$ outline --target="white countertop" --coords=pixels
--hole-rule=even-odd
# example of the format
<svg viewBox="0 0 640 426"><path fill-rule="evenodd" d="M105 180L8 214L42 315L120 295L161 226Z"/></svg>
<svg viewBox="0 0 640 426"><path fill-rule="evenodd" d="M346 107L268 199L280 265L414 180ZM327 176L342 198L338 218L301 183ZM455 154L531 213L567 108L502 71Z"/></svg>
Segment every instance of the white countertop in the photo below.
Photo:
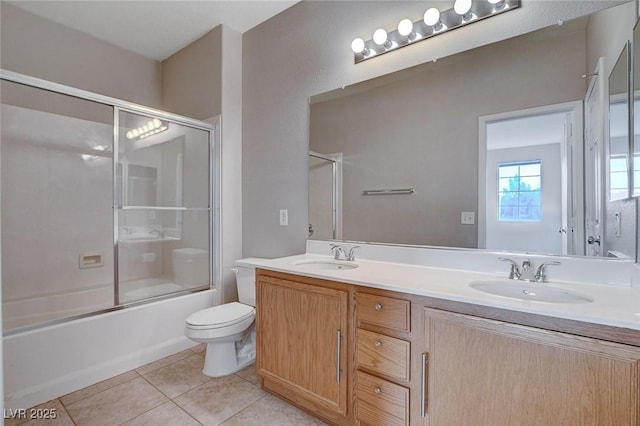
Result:
<svg viewBox="0 0 640 426"><path fill-rule="evenodd" d="M315 254L303 254L275 259L250 259L249 263L256 267L260 268L387 290L442 299L572 320L631 329L640 331L640 288L631 286L618 286L591 284L582 284L554 281L544 284L531 283L531 285L550 285L573 291L588 296L594 300L590 303L553 303L514 299L493 295L471 288L469 282L481 280L507 280L506 274L497 274L382 261L356 260L357 268L338 270L308 270L296 265L296 262L314 260L332 260L332 257Z"/></svg>

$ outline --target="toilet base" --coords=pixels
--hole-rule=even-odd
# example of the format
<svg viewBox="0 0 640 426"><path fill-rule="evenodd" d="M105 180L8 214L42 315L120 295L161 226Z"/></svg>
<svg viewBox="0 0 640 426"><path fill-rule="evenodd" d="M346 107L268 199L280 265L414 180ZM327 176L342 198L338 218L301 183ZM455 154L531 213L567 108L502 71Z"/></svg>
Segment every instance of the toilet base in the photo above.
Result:
<svg viewBox="0 0 640 426"><path fill-rule="evenodd" d="M232 374L255 362L255 330L252 326L251 332L247 334L245 338L239 341L235 342L234 341L221 343L217 342L207 344L203 374L210 377L220 377Z"/></svg>

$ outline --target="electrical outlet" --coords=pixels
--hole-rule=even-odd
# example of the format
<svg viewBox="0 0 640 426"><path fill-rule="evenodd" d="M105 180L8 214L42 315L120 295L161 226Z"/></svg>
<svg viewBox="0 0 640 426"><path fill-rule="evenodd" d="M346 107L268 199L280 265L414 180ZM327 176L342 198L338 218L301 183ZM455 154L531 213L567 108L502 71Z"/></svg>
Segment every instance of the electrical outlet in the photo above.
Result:
<svg viewBox="0 0 640 426"><path fill-rule="evenodd" d="M461 217L461 224L468 224L472 225L475 224L475 213L473 212L462 212Z"/></svg>
<svg viewBox="0 0 640 426"><path fill-rule="evenodd" d="M280 226L288 226L288 210L286 209L282 209L284 210L280 210L279 215L279 222Z"/></svg>

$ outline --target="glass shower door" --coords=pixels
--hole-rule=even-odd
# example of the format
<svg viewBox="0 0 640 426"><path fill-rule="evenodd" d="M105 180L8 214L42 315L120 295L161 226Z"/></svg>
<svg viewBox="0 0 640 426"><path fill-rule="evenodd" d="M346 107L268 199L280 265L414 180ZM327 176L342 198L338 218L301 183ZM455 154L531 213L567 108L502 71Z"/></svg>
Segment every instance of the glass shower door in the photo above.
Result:
<svg viewBox="0 0 640 426"><path fill-rule="evenodd" d="M93 312L112 307L114 298L113 283L114 275L112 202L113 124L113 107L99 103L3 80L0 87L2 98L0 114L1 197L3 326L6 330Z"/></svg>
<svg viewBox="0 0 640 426"><path fill-rule="evenodd" d="M179 292L208 288L211 282L211 200L211 144L209 131L170 121L162 117L148 116L126 111L119 111L118 160L116 169L117 231L117 305Z"/></svg>

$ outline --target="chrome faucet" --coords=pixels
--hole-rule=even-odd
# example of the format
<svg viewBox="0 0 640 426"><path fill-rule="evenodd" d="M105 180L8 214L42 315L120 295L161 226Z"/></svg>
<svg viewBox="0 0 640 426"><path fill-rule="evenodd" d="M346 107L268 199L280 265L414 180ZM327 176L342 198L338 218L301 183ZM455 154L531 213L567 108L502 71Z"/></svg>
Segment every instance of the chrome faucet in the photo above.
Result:
<svg viewBox="0 0 640 426"><path fill-rule="evenodd" d="M361 247L359 246L352 246L349 250L349 251L346 258L347 261L355 261L355 251Z"/></svg>
<svg viewBox="0 0 640 426"><path fill-rule="evenodd" d="M347 259L347 255L345 251L345 249L342 245L332 244L331 245L331 253L335 253L334 258L336 260L341 260L341 253L343 257L344 255L345 260Z"/></svg>
<svg viewBox="0 0 640 426"><path fill-rule="evenodd" d="M525 281L542 283L546 282L546 267L550 265L559 265L562 263L555 261L542 263L535 271L529 258L524 260L521 269L516 262L508 258L500 257L499 260L510 262L511 264L509 279L515 279Z"/></svg>
<svg viewBox="0 0 640 426"><path fill-rule="evenodd" d="M546 266L553 265L559 265L562 263L557 261L556 261L552 261L550 262L546 262L541 264L536 271L535 276L536 283L537 282L542 282L542 283L546 282Z"/></svg>
<svg viewBox="0 0 640 426"><path fill-rule="evenodd" d="M337 260L355 261L355 251L361 246L353 246L348 249L348 252L346 247L342 245L335 244L331 244L331 252L334 253L334 259Z"/></svg>

